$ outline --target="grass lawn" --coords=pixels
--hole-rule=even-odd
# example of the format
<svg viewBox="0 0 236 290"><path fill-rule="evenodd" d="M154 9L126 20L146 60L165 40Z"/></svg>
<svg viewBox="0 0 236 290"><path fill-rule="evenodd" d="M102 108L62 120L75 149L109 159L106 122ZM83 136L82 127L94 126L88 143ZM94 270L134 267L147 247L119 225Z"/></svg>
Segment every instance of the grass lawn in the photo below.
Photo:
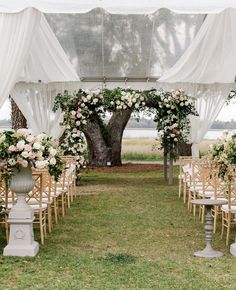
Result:
<svg viewBox="0 0 236 290"><path fill-rule="evenodd" d="M177 179L174 186L167 186L163 180L161 170L147 170L147 171L123 172L119 170L115 171L111 169L97 171L93 170L83 175L82 183L78 190L81 195L75 201L64 219L60 221L48 237L44 246L40 246L40 253L34 258L17 258L0 256L0 289L118 289L236 289L236 258L230 255L229 250L225 245L225 240L221 241L219 231L214 237L214 247L223 251L226 256L215 259L205 259L194 257L193 252L203 248L205 244L203 227L199 220L188 213L182 201L177 198ZM1 235L1 250L6 245Z"/></svg>

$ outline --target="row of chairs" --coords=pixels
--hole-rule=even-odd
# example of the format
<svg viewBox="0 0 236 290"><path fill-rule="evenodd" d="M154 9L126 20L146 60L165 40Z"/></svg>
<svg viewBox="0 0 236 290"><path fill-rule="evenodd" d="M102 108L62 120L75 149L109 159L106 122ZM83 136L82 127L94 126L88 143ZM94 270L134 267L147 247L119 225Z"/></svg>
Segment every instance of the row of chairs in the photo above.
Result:
<svg viewBox="0 0 236 290"><path fill-rule="evenodd" d="M217 227L217 222L221 217L221 238L223 238L225 229L226 229L226 245L229 245L230 233L232 226L236 224L235 220L236 214L236 189L235 185L236 179L236 170L232 170L231 179L223 180L219 177L219 167L216 162L193 157L180 157L179 162L180 171L179 176L179 198L183 197L183 200L187 205L188 210L195 216L198 209L199 217L203 224L205 215L205 206L200 206L192 205L191 201L194 199L200 199L205 198L226 200L227 204L220 206L216 206L212 209L213 225L213 231L215 234Z"/></svg>
<svg viewBox="0 0 236 290"><path fill-rule="evenodd" d="M58 182L55 181L54 177L50 175L47 169L33 169L32 177L33 177L35 184L33 190L26 194L26 202L34 211L35 217L34 224L39 226L41 244L44 244L47 233L51 232L54 224L57 224L60 216L65 217L66 209L69 208L76 195L76 160L74 156L63 156L64 166L64 170ZM0 180L0 201L5 210L0 219L0 223L4 225L6 230L6 236L7 242L9 237L9 231L8 216L11 209L17 200L17 194L11 191L4 180Z"/></svg>

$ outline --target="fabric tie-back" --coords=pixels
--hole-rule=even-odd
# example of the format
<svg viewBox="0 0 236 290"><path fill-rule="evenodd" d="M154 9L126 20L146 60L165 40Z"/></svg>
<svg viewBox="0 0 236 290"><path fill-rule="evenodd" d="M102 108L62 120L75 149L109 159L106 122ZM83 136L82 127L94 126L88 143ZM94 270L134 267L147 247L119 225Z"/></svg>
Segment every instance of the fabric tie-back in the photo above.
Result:
<svg viewBox="0 0 236 290"><path fill-rule="evenodd" d="M16 82L22 70L29 55L30 50L34 36L38 29L41 17L41 13L33 8L28 8L20 13L14 14L8 14L0 13L0 33L1 37L0 54L0 108L2 106Z"/></svg>

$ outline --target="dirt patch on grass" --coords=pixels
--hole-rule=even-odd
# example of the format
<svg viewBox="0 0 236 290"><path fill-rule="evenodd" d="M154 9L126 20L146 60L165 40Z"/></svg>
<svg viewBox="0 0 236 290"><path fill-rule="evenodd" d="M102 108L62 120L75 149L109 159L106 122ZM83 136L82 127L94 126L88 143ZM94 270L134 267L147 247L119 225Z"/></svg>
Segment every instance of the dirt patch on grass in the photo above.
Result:
<svg viewBox="0 0 236 290"><path fill-rule="evenodd" d="M145 164L135 163L126 163L128 164L124 164L121 166L109 167L105 167L99 168L91 167L88 169L95 172L114 173L123 173L142 172L146 172L160 170L163 168L163 165L154 163L152 164L147 163L149 164L143 163Z"/></svg>

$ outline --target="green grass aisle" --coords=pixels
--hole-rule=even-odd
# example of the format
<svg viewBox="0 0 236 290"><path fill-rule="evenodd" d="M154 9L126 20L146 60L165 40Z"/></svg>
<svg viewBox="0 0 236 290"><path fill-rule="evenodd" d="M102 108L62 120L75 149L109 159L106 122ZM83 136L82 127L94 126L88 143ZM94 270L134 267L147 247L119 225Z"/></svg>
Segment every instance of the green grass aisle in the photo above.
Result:
<svg viewBox="0 0 236 290"><path fill-rule="evenodd" d="M82 184L79 188L80 195L72 205L65 218L60 220L46 240L45 246L41 246L39 254L36 258L13 258L0 256L0 289L116 289L236 289L236 259L229 254L229 250L220 239L219 231L214 237L214 248L224 251L225 257L207 260L194 257L192 252L203 248L205 244L203 228L198 219L189 214L182 202L177 196L177 180L174 186L168 186L164 183L161 171L114 173L111 169L111 172L99 172L93 171L83 175ZM1 240L1 250L5 246Z"/></svg>

